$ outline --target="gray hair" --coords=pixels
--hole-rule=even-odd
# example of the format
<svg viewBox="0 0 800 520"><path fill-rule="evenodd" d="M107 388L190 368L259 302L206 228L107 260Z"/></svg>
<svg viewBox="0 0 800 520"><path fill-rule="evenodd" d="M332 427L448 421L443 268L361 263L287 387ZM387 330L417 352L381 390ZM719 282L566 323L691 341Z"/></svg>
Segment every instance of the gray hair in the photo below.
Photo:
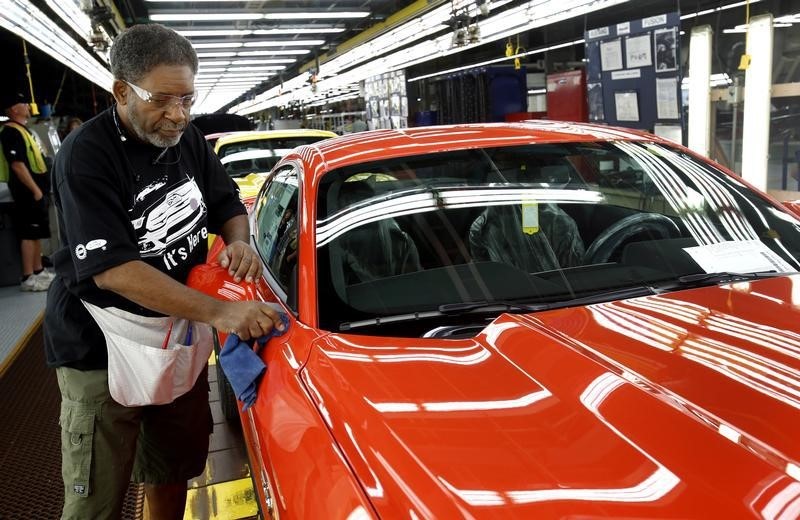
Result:
<svg viewBox="0 0 800 520"><path fill-rule="evenodd" d="M188 40L171 29L159 24L140 24L127 28L116 37L110 51L111 70L114 78L135 83L145 76L157 66L166 65L189 66L195 75L198 69L198 61L196 53L191 44Z"/></svg>

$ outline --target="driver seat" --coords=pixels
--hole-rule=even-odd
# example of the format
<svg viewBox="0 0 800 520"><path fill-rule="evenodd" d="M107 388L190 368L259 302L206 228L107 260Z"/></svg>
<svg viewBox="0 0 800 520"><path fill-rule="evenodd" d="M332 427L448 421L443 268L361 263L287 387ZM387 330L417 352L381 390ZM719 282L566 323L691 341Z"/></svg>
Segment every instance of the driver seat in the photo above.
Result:
<svg viewBox="0 0 800 520"><path fill-rule="evenodd" d="M469 231L469 243L471 255L475 261L490 261L508 264L529 273L545 271L581 265L585 247L576 223L570 216L555 204L538 204L539 230L531 234L523 233L520 204L488 206L473 222Z"/></svg>
<svg viewBox="0 0 800 520"><path fill-rule="evenodd" d="M362 225L348 231L339 241L342 252L342 260L345 284L350 285L422 270L417 246L409 234L402 230L394 218L385 218L378 221ZM371 197L374 193L367 181L344 182L341 186L338 199L340 208L363 201Z"/></svg>

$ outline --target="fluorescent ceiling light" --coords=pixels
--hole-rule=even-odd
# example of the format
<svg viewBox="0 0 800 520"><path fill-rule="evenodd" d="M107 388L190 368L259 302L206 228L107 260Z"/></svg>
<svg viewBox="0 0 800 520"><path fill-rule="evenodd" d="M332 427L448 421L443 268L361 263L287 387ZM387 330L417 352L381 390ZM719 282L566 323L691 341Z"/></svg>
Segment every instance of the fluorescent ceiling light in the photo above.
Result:
<svg viewBox="0 0 800 520"><path fill-rule="evenodd" d="M235 60L231 61L231 65L237 65L242 66L268 64L279 64L294 63L297 59L283 58L278 59L255 59Z"/></svg>
<svg viewBox="0 0 800 520"><path fill-rule="evenodd" d="M224 30L176 30L177 33L187 38L194 37L230 36L246 36L254 33L253 30L237 29L228 29Z"/></svg>
<svg viewBox="0 0 800 520"><path fill-rule="evenodd" d="M286 67L279 68L268 66L235 66L229 67L199 68L199 74L202 75L210 73L233 72L264 71L265 70L281 70Z"/></svg>
<svg viewBox="0 0 800 520"><path fill-rule="evenodd" d="M92 33L92 26L91 21L87 15L81 11L80 7L72 0L46 0L47 5L63 20L78 34L88 41Z"/></svg>
<svg viewBox="0 0 800 520"><path fill-rule="evenodd" d="M733 8L744 6L749 2L746 1L742 1L734 3L714 8L687 14L680 17L681 20L702 16L720 11L727 10ZM753 4L758 2L762 0L750 0L749 3Z"/></svg>
<svg viewBox="0 0 800 520"><path fill-rule="evenodd" d="M187 38L198 37L231 36L236 36L259 35L259 36L272 35L320 34L339 33L344 31L344 28L334 27L320 27L318 28L287 28L265 29L219 29L197 30L176 30L177 33Z"/></svg>
<svg viewBox="0 0 800 520"><path fill-rule="evenodd" d="M231 62L231 65L235 65L244 66L260 64L272 64L289 63L293 63L297 60L293 59L284 58L286 59L257 59L235 60Z"/></svg>
<svg viewBox="0 0 800 520"><path fill-rule="evenodd" d="M192 43L193 47L197 49L230 48L251 47L274 47L297 46L316 46L324 44L326 40L292 40L276 41L260 41L232 42L228 41L212 42L202 42Z"/></svg>
<svg viewBox="0 0 800 520"><path fill-rule="evenodd" d="M242 45L245 47L265 47L288 46L315 46L324 44L326 40L286 40L284 41L247 41Z"/></svg>
<svg viewBox="0 0 800 520"><path fill-rule="evenodd" d="M471 64L417 77L410 78L406 81L412 82L465 70L486 66L504 61L513 60L514 58L527 56L544 53L549 51L571 46L578 45L585 43L584 39L564 43L536 49L515 55L485 61Z"/></svg>
<svg viewBox="0 0 800 520"><path fill-rule="evenodd" d="M243 42L219 42L215 43L192 43L192 46L196 49L221 48L237 48L243 46Z"/></svg>
<svg viewBox="0 0 800 520"><path fill-rule="evenodd" d="M20 0L14 0L3 3L3 9L0 9L0 26L15 34L55 59L109 92L113 82L113 77L107 68L99 62L79 44L44 13L28 1Z"/></svg>
<svg viewBox="0 0 800 520"><path fill-rule="evenodd" d="M173 22L196 21L233 21L256 20L263 19L264 15L257 13L185 13L163 14L150 14L150 20L156 22Z"/></svg>
<svg viewBox="0 0 800 520"><path fill-rule="evenodd" d="M272 13L267 13L263 15L263 19L276 20L321 19L363 18L369 16L369 11L343 11L339 12L331 11L322 11L320 12L294 12Z"/></svg>
<svg viewBox="0 0 800 520"><path fill-rule="evenodd" d="M262 72L257 74L251 73L226 73L214 75L199 77L195 78L195 83L211 82L216 81L222 78L239 79L243 80L252 79L256 79L270 77L275 74Z"/></svg>
<svg viewBox="0 0 800 520"><path fill-rule="evenodd" d="M276 64L287 64L294 63L297 59L285 58L278 58L276 59L248 59L228 61L200 61L200 67L207 66L225 66L229 65L248 66L253 65Z"/></svg>
<svg viewBox="0 0 800 520"><path fill-rule="evenodd" d="M256 29L251 33L255 35L267 35L290 34L320 34L341 33L346 29L342 27L331 27L323 26L318 28L288 28L280 29L282 28L270 29Z"/></svg>
<svg viewBox="0 0 800 520"><path fill-rule="evenodd" d="M443 24L450 20L453 10L466 9L474 15L478 12L474 0L454 0L383 34L370 42L320 65L317 75L322 79L317 84L317 90L321 92L389 71L399 70L440 57L470 49L476 46L504 39L516 34L626 2L628 0L583 0L568 2L561 0L530 0L505 11L483 19L478 23L482 37L479 43L452 48L452 33L436 38L429 37L434 33L440 31ZM307 75L284 82L283 89L276 87L234 107L232 111L244 114L274 106L281 106L296 101L304 101L311 96L311 89L307 82ZM497 6L510 2L491 2L491 11L496 12ZM394 49L398 50L390 55L386 52ZM347 70L344 79L339 73ZM502 57L496 61L509 60Z"/></svg>
<svg viewBox="0 0 800 520"><path fill-rule="evenodd" d="M203 53L197 53L198 59L207 58L235 57L238 54L235 52L205 52Z"/></svg>
<svg viewBox="0 0 800 520"><path fill-rule="evenodd" d="M261 56L284 55L299 55L311 53L309 49L292 49L290 50L273 50L251 51L242 51L237 53L237 56L243 57L250 56Z"/></svg>
<svg viewBox="0 0 800 520"><path fill-rule="evenodd" d="M201 83L194 86L197 88L212 88L222 86L230 87L231 86L255 86L265 80L261 79L254 79L245 81L240 78L235 81L231 79L231 80L218 81L205 83Z"/></svg>
<svg viewBox="0 0 800 520"><path fill-rule="evenodd" d="M158 13L150 14L150 21L158 22L219 21L270 20L301 20L342 19L363 18L370 15L368 11L350 12L339 12L326 11L322 12L296 12L274 13L239 12L197 13Z"/></svg>
<svg viewBox="0 0 800 520"><path fill-rule="evenodd" d="M197 53L198 59L209 58L244 57L253 56L267 56L280 55L284 56L293 55L300 55L307 54L311 51L307 49L297 49L295 50L274 50L252 51L243 51L237 52L231 51L209 52L205 52Z"/></svg>

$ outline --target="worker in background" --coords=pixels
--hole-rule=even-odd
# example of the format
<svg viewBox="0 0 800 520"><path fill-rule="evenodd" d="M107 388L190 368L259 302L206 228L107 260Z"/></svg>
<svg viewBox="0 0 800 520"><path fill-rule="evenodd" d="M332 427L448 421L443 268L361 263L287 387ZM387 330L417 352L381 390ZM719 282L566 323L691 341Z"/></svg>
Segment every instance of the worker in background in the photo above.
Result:
<svg viewBox="0 0 800 520"><path fill-rule="evenodd" d="M48 210L50 186L49 176L41 147L31 131L25 126L31 116L29 103L24 95L16 90L3 96L2 107L7 118L0 131L0 143L4 161L0 168L7 169L9 190L14 201L14 226L20 241L22 276L20 287L21 291L44 291L48 289L54 275L43 268L41 240L50 238L50 230Z"/></svg>

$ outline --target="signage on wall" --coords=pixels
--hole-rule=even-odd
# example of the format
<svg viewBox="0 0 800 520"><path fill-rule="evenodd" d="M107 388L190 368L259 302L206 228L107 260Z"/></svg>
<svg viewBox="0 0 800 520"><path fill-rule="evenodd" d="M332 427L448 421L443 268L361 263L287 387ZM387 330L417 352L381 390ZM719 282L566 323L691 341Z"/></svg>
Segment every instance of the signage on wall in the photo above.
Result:
<svg viewBox="0 0 800 520"><path fill-rule="evenodd" d="M674 139L682 134L682 102L680 93L679 12L674 12L587 30L585 34L587 65L587 94L590 120L649 131L665 131Z"/></svg>

